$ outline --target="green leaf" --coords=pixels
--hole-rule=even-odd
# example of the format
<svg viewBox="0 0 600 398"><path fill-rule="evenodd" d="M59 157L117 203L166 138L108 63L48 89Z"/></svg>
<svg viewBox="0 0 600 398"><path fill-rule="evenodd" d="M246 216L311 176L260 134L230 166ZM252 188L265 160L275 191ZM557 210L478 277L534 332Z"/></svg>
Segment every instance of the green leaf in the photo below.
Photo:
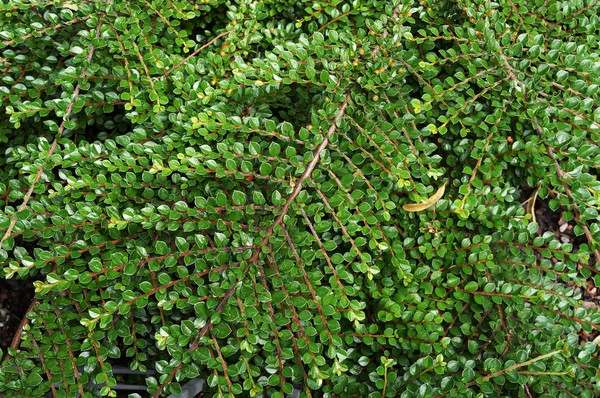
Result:
<svg viewBox="0 0 600 398"><path fill-rule="evenodd" d="M145 281L141 283L140 283L139 287L142 292L144 293L148 293L152 291L153 289L152 283Z"/></svg>
<svg viewBox="0 0 600 398"><path fill-rule="evenodd" d="M42 378L39 374L36 373L32 373L28 375L27 380L27 385L31 387L35 387L42 383L43 379Z"/></svg>
<svg viewBox="0 0 600 398"><path fill-rule="evenodd" d="M261 163L260 168L260 174L264 176L269 176L272 170L272 166L268 163Z"/></svg>
<svg viewBox="0 0 600 398"><path fill-rule="evenodd" d="M275 142L272 142L269 146L269 154L274 157L278 156L280 153L281 149L279 144Z"/></svg>
<svg viewBox="0 0 600 398"><path fill-rule="evenodd" d="M232 194L233 203L238 206L243 205L246 203L246 196L243 192L235 190Z"/></svg>
<svg viewBox="0 0 600 398"><path fill-rule="evenodd" d="M322 70L320 74L320 82L326 84L330 83L329 82L330 77L329 73L325 70Z"/></svg>
<svg viewBox="0 0 600 398"><path fill-rule="evenodd" d="M170 253L170 250L166 242L162 241L156 241L154 246L155 246L156 253L160 255L164 255Z"/></svg>
<svg viewBox="0 0 600 398"><path fill-rule="evenodd" d="M473 281L470 282L466 284L468 285L465 286L465 290L469 292L473 292L478 290L478 283Z"/></svg>

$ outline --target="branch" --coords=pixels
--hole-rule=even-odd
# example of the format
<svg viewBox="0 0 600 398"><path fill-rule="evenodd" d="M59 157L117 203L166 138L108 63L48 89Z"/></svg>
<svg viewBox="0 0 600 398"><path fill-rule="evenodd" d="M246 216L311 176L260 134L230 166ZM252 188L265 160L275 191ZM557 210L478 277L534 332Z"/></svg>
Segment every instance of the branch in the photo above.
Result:
<svg viewBox="0 0 600 398"><path fill-rule="evenodd" d="M40 178L47 163L45 160L38 169L35 177L24 198L22 203L14 214L12 215L9 227L0 241L0 250L3 243L11 234L17 220L17 214L24 210L31 196L36 185ZM64 116L55 138L47 152L47 159L50 159L56 148L58 138L60 138L65 128L65 123L70 116L76 99L79 93L81 84L78 83L73 93L71 101L65 112ZM92 44L87 59L88 65L94 55L95 48ZM96 34L95 39L100 38L100 30L102 23L101 19L96 28ZM87 71L87 65L82 70L79 78L84 78Z"/></svg>
<svg viewBox="0 0 600 398"><path fill-rule="evenodd" d="M557 350L541 355L528 361L522 363L516 364L504 369L488 375L482 378L480 381L484 381L510 372L517 369L534 363L544 359L549 358L558 354L564 351L562 350ZM467 384L467 386L475 385L479 381L473 381Z"/></svg>
<svg viewBox="0 0 600 398"><path fill-rule="evenodd" d="M11 343L10 348L17 350L21 339L21 335L25 326L28 322L29 318L28 320L27 314L32 311L34 307L37 303L39 299L33 299L30 304L25 313L14 335Z"/></svg>
<svg viewBox="0 0 600 398"><path fill-rule="evenodd" d="M273 235L275 227L281 224L288 211L290 206L295 200L301 191L303 182L311 175L319 161L321 152L326 148L329 143L330 136L336 131L338 122L344 115L349 102L351 98L350 94L348 93L337 114L334 118L325 138L313 153L313 158L302 175L296 182L294 189L286 201L281 213L270 228L268 234L264 237L262 242L248 261L248 265L244 271L242 278L247 274L250 268L249 264L255 262L262 251L262 247L265 246ZM195 351L199 345L201 338L205 336L208 331L212 326L212 322L210 318L200 331L198 335L187 351ZM235 283L225 295L215 310L216 313L221 313L230 298L235 292L242 279ZM153 397L158 398L164 389L166 385L170 383L176 372L183 366L183 362L171 371L168 379L159 386Z"/></svg>
<svg viewBox="0 0 600 398"><path fill-rule="evenodd" d="M167 75L169 75L175 70L185 63L204 49L210 45L223 36L227 35L228 34L233 32L231 31L225 31L227 32L223 32L199 48L172 68L167 72Z"/></svg>

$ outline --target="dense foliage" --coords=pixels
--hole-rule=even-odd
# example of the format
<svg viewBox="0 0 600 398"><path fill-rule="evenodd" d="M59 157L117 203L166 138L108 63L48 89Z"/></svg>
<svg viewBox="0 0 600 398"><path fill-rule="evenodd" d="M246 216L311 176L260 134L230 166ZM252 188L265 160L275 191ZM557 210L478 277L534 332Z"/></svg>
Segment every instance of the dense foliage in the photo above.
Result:
<svg viewBox="0 0 600 398"><path fill-rule="evenodd" d="M395 0L83 1L12 0L0 2L0 187L1 277L36 278L36 294L17 345L0 354L0 395L23 397L114 395L113 365L156 371L146 379L149 397L177 394L185 381L203 376L213 396L284 397L297 385L305 396L368 397L591 397L600 394L596 340L600 316L595 305L581 305L587 288L600 284L599 164L600 122L599 1L514 0L482 1ZM565 243L534 221L536 197L573 224L577 243ZM425 209L402 206L421 203L433 205ZM91 381L105 386L93 393Z"/></svg>

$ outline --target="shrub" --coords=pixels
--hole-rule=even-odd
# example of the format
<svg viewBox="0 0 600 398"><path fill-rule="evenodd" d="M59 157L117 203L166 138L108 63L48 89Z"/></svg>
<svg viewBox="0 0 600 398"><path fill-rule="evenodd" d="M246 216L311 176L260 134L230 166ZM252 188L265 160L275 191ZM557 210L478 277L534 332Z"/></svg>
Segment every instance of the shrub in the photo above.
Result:
<svg viewBox="0 0 600 398"><path fill-rule="evenodd" d="M600 112L599 9L597 1L322 1L128 1L106 2L16 0L0 4L1 140L0 217L2 277L40 277L18 344L0 355L0 396L93 396L91 381L102 385L101 395L115 396L114 365L157 372L146 378L148 397L179 393L185 381L203 376L213 396L286 396L297 384L306 396L357 397L527 397L598 396L597 308L587 300L588 289L600 284L599 163ZM542 205L572 224L577 239L564 243L534 210Z"/></svg>

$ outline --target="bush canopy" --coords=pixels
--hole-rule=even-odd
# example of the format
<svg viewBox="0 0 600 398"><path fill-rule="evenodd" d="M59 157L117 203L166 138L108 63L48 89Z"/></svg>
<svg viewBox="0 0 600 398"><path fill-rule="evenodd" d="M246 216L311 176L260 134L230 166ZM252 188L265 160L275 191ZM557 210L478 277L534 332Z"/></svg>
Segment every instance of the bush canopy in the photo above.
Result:
<svg viewBox="0 0 600 398"><path fill-rule="evenodd" d="M213 397L283 397L298 389L302 397L599 397L597 344L600 315L591 294L600 283L600 184L598 180L600 129L600 8L597 0L412 1L408 0L207 0L88 1L0 0L0 264L0 278L34 278L36 294L13 346L0 354L0 397L116 396L114 366L143 371L149 397L180 394L183 383L200 376ZM571 238L563 236L535 210L543 206L573 228Z"/></svg>

